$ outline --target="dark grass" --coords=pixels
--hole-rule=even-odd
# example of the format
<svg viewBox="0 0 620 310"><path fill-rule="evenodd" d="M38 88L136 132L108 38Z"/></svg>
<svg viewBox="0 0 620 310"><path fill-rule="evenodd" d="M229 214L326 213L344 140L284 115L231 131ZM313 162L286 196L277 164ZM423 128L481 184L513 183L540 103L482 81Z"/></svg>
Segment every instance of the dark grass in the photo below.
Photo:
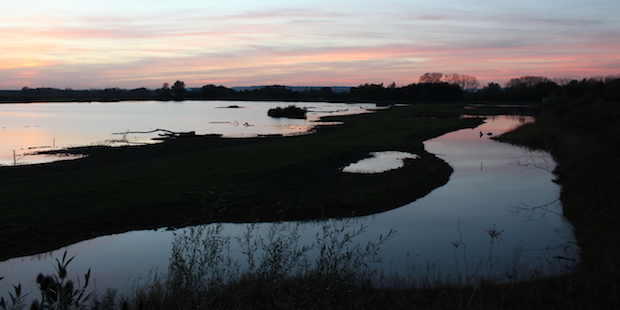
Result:
<svg viewBox="0 0 620 310"><path fill-rule="evenodd" d="M172 140L159 145L117 148L99 147L80 148L67 151L88 154L87 158L73 161L18 167L1 167L0 172L0 214L0 245L3 249L0 259L46 251L64 245L101 235L137 229L185 226L199 214L207 214L215 221L251 222L275 220L312 219L369 214L394 208L423 196L433 189L446 183L452 170L446 163L423 150L422 141L456 129L477 126L482 120L452 118L459 106L438 104L394 108L376 113L330 119L344 121L345 125L320 129L318 134L290 137L272 137L245 139L222 139L209 136ZM376 175L354 175L341 173L339 169L350 163L363 158L370 152L385 150L407 151L420 154L421 160L412 161L402 170ZM420 118L431 111L435 115L442 114L446 117Z"/></svg>
<svg viewBox="0 0 620 310"><path fill-rule="evenodd" d="M502 139L517 144L549 151L557 163L554 173L561 188L560 198L563 205L563 213L575 229L575 235L581 251L581 261L577 268L568 276L566 282L567 298L571 303L571 308L596 309L611 309L620 306L618 291L620 287L620 233L620 193L617 189L620 185L620 138L620 105L616 104L601 105L594 102L582 102L556 98L556 102L551 102L536 119L535 123L523 126L510 133L503 135Z"/></svg>

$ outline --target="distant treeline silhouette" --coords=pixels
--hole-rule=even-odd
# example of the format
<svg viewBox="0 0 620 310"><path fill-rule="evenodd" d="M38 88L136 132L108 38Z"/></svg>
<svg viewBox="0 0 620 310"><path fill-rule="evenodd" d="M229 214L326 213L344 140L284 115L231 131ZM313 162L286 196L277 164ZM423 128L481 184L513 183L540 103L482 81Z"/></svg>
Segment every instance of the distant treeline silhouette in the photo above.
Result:
<svg viewBox="0 0 620 310"><path fill-rule="evenodd" d="M380 84L365 84L350 88L348 92L333 91L331 87L309 87L305 88L274 85L240 90L210 84L197 88L186 88L184 81L176 81L171 87L167 82L157 89L138 88L134 89L113 88L80 90L49 88L31 88L25 87L20 90L11 90L0 91L0 102L74 101L109 101L132 100L189 100L212 99L243 100L289 100L334 101L389 102L454 101L472 100L483 101L510 101L539 102L544 99L554 97L580 98L585 96L604 99L609 101L620 102L620 75L585 78L581 80L559 79L551 79L540 76L525 76L512 79L503 86L493 82L480 88L476 77L466 75L429 72L418 78L420 82L398 87L394 82L387 86Z"/></svg>

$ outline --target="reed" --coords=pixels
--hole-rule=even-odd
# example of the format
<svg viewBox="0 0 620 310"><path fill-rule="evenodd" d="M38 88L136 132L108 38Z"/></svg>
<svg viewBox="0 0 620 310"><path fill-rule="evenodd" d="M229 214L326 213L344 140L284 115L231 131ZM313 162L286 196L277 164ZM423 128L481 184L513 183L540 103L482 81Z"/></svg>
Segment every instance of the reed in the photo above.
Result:
<svg viewBox="0 0 620 310"><path fill-rule="evenodd" d="M298 223L278 222L262 228L257 224L247 224L242 234L236 237L228 237L221 224L202 225L184 229L175 235L169 266L166 272L152 272L145 281L133 283L121 290L111 289L87 292L89 272L85 277L86 281L79 289L70 289L66 271L71 260L64 257L57 261L56 276L39 276L40 298L30 302L30 309L82 309L105 310L152 309L351 309L374 308L394 309L409 308L492 308L518 301L520 306L535 306L567 298L564 294L549 296L536 296L540 291L549 290L551 285L565 285L570 279L560 275L557 269L545 270L539 266L529 269L522 265L518 248L513 256L501 261L493 257L493 248L498 245L502 231L494 226L487 230L489 237L489 257L478 261L455 254L455 262L467 270L467 275L445 273L433 261L419 266L410 261L405 271L398 273L385 273L380 253L381 247L395 235L396 231L389 231L370 242L359 242L359 238L366 233L366 228L351 219L319 222L320 228L308 241ZM23 294L18 284L7 300L2 299L0 309L27 309L29 294ZM62 283L68 302L62 303L49 283ZM464 248L466 240L461 239L455 249ZM504 271L504 281L497 277Z"/></svg>
<svg viewBox="0 0 620 310"><path fill-rule="evenodd" d="M156 282L152 282L136 290L139 294L130 294L122 296L129 308L137 309L146 304L153 309L260 308L296 308L309 306L330 308L355 295L359 287L370 282L373 274L372 265L381 261L378 250L395 232L390 231L376 242L361 244L354 240L366 231L364 226L353 227L350 221L330 221L323 223L312 244L302 244L300 225L282 222L272 224L265 235L258 234L258 225L248 224L243 234L237 238L223 237L221 223L190 228L183 233L176 235L168 273ZM234 241L242 253L243 259L233 259L230 246ZM145 294L149 287L163 289L159 294Z"/></svg>
<svg viewBox="0 0 620 310"><path fill-rule="evenodd" d="M55 273L51 275L47 275L39 274L36 278L37 288L39 289L40 297L31 301L28 309L33 310L63 310L84 309L88 307L87 303L94 293L88 291L90 280L90 268L84 276L83 283L78 279L74 280L69 278L68 266L75 257L67 258L67 252L65 252L60 260L56 258ZM0 309L5 310L19 310L26 309L28 303L26 298L30 293L23 294L20 284L13 287L13 293L9 293L9 299L0 298Z"/></svg>

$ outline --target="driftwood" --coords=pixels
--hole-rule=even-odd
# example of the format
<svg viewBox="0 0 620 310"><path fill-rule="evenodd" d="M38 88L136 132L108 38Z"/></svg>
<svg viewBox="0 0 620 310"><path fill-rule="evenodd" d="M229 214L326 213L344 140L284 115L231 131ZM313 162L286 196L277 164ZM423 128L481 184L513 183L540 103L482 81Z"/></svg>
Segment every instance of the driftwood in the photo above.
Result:
<svg viewBox="0 0 620 310"><path fill-rule="evenodd" d="M147 131L129 131L118 133L113 133L111 134L119 135L123 135L124 140L128 134L146 134L158 132L164 132L157 134L161 137L165 139L181 138L186 137L192 137L196 136L195 131L183 132L176 132L164 129L153 129L155 130Z"/></svg>

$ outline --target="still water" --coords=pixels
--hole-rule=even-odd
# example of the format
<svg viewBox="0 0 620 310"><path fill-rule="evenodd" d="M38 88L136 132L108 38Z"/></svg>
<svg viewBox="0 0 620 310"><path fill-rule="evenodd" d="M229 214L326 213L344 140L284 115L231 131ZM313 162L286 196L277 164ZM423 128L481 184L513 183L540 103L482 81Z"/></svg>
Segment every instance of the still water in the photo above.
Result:
<svg viewBox="0 0 620 310"><path fill-rule="evenodd" d="M20 165L47 162L63 159L51 156L31 155L35 152L75 146L94 145L118 145L152 143L158 133L122 135L127 132L145 132L157 129L162 129L178 132L194 131L198 134L221 134L226 137L248 137L274 134L291 135L308 133L322 116L364 113L377 106L369 104L307 103L246 101L242 102L228 101L125 101L121 102L4 104L0 104L0 165ZM272 118L267 115L268 109L292 104L308 108L307 119Z"/></svg>
<svg viewBox="0 0 620 310"><path fill-rule="evenodd" d="M391 170L402 168L405 164L404 159L416 159L420 156L406 152L390 151L385 151L383 152L373 152L369 154L370 156L359 161L348 165L342 169L343 172L350 173L371 174L385 172Z"/></svg>
<svg viewBox="0 0 620 310"><path fill-rule="evenodd" d="M477 128L456 131L425 142L426 149L448 162L455 170L449 182L422 198L393 210L370 216L355 218L350 223L353 227L366 226L365 232L356 241L361 243L374 242L391 230L397 231L381 248L382 263L376 266L386 274L399 274L410 278L435 277L441 278L475 274L505 281L507 275L525 278L532 273L562 272L573 264L578 255L571 227L561 215L562 208L558 201L559 188L552 180L553 162L546 153L533 153L523 149L491 140L486 133L499 134L531 119L520 116L494 116ZM76 257L71 266L73 276L82 275L91 267L96 289L103 290L108 287L128 288L133 283L142 281L155 271L165 272L172 252L173 232L161 230L138 231L92 239L49 253L0 262L0 276L6 277L0 284L0 296L5 296L10 284L21 283L33 290L35 276L40 272L49 273L53 271L54 258L60 258L65 251ZM312 243L314 234L321 229L321 223L313 222L292 223L302 231L302 243ZM224 224L222 233L228 236L240 236L247 227L242 224ZM266 233L272 224L258 224L258 233ZM241 249L233 247L233 254L240 255ZM491 232L495 232L495 238L491 238Z"/></svg>

